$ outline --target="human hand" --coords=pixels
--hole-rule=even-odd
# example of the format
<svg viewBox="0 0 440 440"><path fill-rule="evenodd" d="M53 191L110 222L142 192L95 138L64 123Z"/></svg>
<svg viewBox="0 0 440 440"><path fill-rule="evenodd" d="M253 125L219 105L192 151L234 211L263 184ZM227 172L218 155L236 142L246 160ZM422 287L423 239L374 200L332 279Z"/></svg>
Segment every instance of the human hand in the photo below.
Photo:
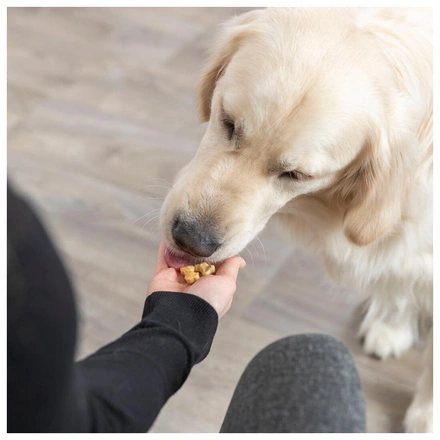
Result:
<svg viewBox="0 0 440 440"><path fill-rule="evenodd" d="M188 293L198 296L208 302L216 311L220 319L224 316L231 306L234 294L236 290L236 282L239 270L243 268L246 264L243 258L238 256L227 259L217 268L215 275L210 275L202 277L193 284L189 286L180 272L173 268L168 267L165 258L166 243L162 242L159 249L157 264L155 273L147 289L147 296L156 291L166 291Z"/></svg>

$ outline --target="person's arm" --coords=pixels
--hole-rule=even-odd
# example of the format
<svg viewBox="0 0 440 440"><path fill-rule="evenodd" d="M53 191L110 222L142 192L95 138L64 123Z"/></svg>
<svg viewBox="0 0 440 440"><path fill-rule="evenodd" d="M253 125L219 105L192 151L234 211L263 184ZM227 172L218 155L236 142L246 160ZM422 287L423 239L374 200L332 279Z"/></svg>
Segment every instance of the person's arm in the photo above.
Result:
<svg viewBox="0 0 440 440"><path fill-rule="evenodd" d="M82 361L73 364L76 333L76 315L72 289L63 266L43 227L28 205L8 189L8 432L143 432L147 431L165 402L184 382L192 366L204 358L209 351L221 311L196 295L174 292L155 292L146 299L143 320L123 336ZM162 276L177 276L175 269L159 268L155 278L154 287L162 286ZM204 291L212 284L232 283L227 277L220 276L204 281ZM216 293L213 287L210 294Z"/></svg>
<svg viewBox="0 0 440 440"><path fill-rule="evenodd" d="M201 361L208 353L217 327L218 317L212 306L197 296L175 292L155 292L147 298L144 309L143 320L120 338L77 364L76 369L75 387L77 394L75 401L82 401L88 407L77 413L80 418L72 423L71 430L75 430L75 426L83 425L83 431L94 432L146 432L150 427L168 398L179 389L187 377L193 365Z"/></svg>

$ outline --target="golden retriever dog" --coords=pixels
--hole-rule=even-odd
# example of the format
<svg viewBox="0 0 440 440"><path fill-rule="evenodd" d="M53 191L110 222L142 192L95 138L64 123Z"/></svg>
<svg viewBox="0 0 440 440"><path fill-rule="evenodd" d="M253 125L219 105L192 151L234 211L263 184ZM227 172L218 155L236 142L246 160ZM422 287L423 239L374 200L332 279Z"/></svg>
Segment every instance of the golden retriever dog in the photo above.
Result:
<svg viewBox="0 0 440 440"><path fill-rule="evenodd" d="M217 263L240 252L261 231L272 216L278 216L295 244L301 244L321 257L331 276L341 282L354 282L368 293L369 303L360 330L366 352L382 358L397 356L414 345L423 335L428 341L425 368L404 421L407 432L432 432L432 142L432 21L430 9L357 8L271 8L249 12L233 18L223 26L202 73L198 94L201 118L209 123L196 155L179 173L161 211L161 227L168 246L166 253L168 264L175 268L201 260Z"/></svg>

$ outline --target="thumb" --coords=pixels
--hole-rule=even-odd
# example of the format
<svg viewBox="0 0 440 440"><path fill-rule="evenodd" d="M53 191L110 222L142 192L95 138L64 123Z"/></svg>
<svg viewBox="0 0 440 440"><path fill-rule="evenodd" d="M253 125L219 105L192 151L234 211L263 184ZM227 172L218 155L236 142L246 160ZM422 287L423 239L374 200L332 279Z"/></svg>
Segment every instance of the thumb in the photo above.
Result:
<svg viewBox="0 0 440 440"><path fill-rule="evenodd" d="M216 275L226 276L236 280L239 270L245 267L246 263L244 259L239 256L235 256L224 261L217 270Z"/></svg>

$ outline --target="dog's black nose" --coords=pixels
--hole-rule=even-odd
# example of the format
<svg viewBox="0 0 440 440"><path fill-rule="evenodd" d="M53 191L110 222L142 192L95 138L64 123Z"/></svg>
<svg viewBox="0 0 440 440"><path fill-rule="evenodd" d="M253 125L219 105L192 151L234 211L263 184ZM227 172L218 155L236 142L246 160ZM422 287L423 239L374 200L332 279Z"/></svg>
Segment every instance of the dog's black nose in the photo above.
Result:
<svg viewBox="0 0 440 440"><path fill-rule="evenodd" d="M208 227L200 225L200 223L181 219L182 218L176 218L173 224L172 231L172 236L176 245L186 252L194 256L201 257L209 257L218 249L221 243L214 233L210 231Z"/></svg>

